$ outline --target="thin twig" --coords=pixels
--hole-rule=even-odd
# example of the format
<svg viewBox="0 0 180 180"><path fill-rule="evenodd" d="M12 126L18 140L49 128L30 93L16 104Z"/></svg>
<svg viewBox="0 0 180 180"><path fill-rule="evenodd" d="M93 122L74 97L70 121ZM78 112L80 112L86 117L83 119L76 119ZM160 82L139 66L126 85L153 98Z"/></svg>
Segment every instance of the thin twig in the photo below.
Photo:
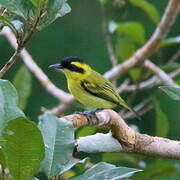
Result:
<svg viewBox="0 0 180 180"><path fill-rule="evenodd" d="M118 64L118 60L115 55L111 39L110 34L109 36L107 21L105 15L105 7L103 6L101 6L102 12L102 30L104 37L105 43L109 57L111 61L113 67L114 67Z"/></svg>
<svg viewBox="0 0 180 180"><path fill-rule="evenodd" d="M155 76L151 77L151 78L140 83L139 84L139 89L142 90L147 88L151 88L157 85L159 85L163 83L157 76ZM130 92L135 90L136 89L136 85L127 85L129 84L125 85L123 87L119 86L121 87L117 88L117 90L119 93L126 92ZM176 76L180 75L180 69L178 69L168 74L169 77L172 78L176 77Z"/></svg>
<svg viewBox="0 0 180 180"><path fill-rule="evenodd" d="M36 28L40 19L42 14L42 9L39 13L39 15L37 17L35 21L31 27L29 31L29 33L27 33L27 36L25 36L23 41L21 45L22 47L26 47L25 46L30 39L31 39L34 34L36 30Z"/></svg>
<svg viewBox="0 0 180 180"><path fill-rule="evenodd" d="M73 97L70 102L69 100L67 103L63 102L65 103L60 103L60 104L56 106L51 109L44 109L43 107L42 111L45 112L49 112L55 115L59 115L58 116L62 114L60 113L62 113L66 110L72 105L74 104L75 100Z"/></svg>
<svg viewBox="0 0 180 180"><path fill-rule="evenodd" d="M17 49L17 51L16 49L13 55L9 60L3 67L0 71L0 77L1 79L4 75L10 68L15 62L19 54L20 50L21 49Z"/></svg>
<svg viewBox="0 0 180 180"><path fill-rule="evenodd" d="M173 64L179 57L180 59L180 47L175 54L169 59L168 64Z"/></svg>
<svg viewBox="0 0 180 180"><path fill-rule="evenodd" d="M130 82L130 80L129 79L125 79L123 83L117 88L117 92L119 93L123 92L124 89L126 89L126 86L127 88ZM135 84L134 86L136 86ZM135 90L135 89L134 88L134 90Z"/></svg>
<svg viewBox="0 0 180 180"><path fill-rule="evenodd" d="M153 105L149 103L152 101L152 98L148 98L144 100L133 108L138 114L142 116L144 114L151 109L152 109ZM135 118L136 116L133 112L129 111L128 112L121 114L120 114L123 119L128 119Z"/></svg>
<svg viewBox="0 0 180 180"><path fill-rule="evenodd" d="M150 61L148 60L146 60L143 64L143 66L151 71L160 79L161 79L164 84L168 86L178 86L167 73L166 73L160 68Z"/></svg>

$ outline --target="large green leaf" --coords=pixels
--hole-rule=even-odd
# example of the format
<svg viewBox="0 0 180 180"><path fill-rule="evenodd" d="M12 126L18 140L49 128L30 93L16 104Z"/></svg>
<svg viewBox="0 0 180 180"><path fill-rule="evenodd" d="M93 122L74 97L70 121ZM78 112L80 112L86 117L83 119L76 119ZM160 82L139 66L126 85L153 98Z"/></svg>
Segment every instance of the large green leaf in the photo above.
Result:
<svg viewBox="0 0 180 180"><path fill-rule="evenodd" d="M10 82L6 80L1 80L0 78L0 135L1 137L2 129L4 128L8 121L14 119L18 117L24 117L24 113L19 109L17 103L18 105L18 98L16 89L14 88Z"/></svg>
<svg viewBox="0 0 180 180"><path fill-rule="evenodd" d="M48 177L49 178L61 173L62 173L70 169L75 163L71 161L74 145L74 129L71 123L67 121L62 120L50 114L44 114L44 115L40 117L39 127L43 135L45 145L45 149L46 153L45 154L45 158L41 166L42 169Z"/></svg>
<svg viewBox="0 0 180 180"><path fill-rule="evenodd" d="M168 119L164 112L162 111L158 102L159 101L155 101L155 105L156 117L156 135L162 137L166 137L168 133L169 128L169 124Z"/></svg>
<svg viewBox="0 0 180 180"><path fill-rule="evenodd" d="M70 12L71 10L70 6L66 2L66 0L53 0L49 1L47 5L46 10L43 17L41 18L39 23L38 24L38 29L42 29L54 21L58 18L63 16Z"/></svg>
<svg viewBox="0 0 180 180"><path fill-rule="evenodd" d="M116 31L122 34L124 34L129 37L137 43L141 45L142 44L145 42L145 32L144 28L142 24L137 22L127 22L125 23L118 23L116 29Z"/></svg>
<svg viewBox="0 0 180 180"><path fill-rule="evenodd" d="M21 109L25 109L27 102L28 99L31 93L32 87L32 80L31 75L30 73L24 65L23 65L16 74L14 79L13 82L14 85L18 92L19 96L19 106Z"/></svg>
<svg viewBox="0 0 180 180"><path fill-rule="evenodd" d="M118 40L115 47L116 51L117 58L118 56L120 60L125 60L127 59L134 54L135 50L136 50L134 42L130 39L125 37L123 38L118 39Z"/></svg>
<svg viewBox="0 0 180 180"><path fill-rule="evenodd" d="M4 128L3 133L3 137L5 141L4 145L3 146L4 152L7 160L7 164L11 174L13 176L14 180L29 180L38 169L41 161L43 160L44 156L44 145L42 136L36 124L22 117L9 121L7 126Z"/></svg>
<svg viewBox="0 0 180 180"><path fill-rule="evenodd" d="M95 165L91 168L86 171L85 172L85 173L81 175L71 179L72 180L106 180L104 179L113 180L119 180L125 178L127 178L133 175L134 173L139 172L142 170L130 168L124 167L117 167L114 165L103 162L101 162Z"/></svg>
<svg viewBox="0 0 180 180"><path fill-rule="evenodd" d="M165 92L171 99L180 101L180 87L174 87L164 86L160 86L162 87L158 87Z"/></svg>
<svg viewBox="0 0 180 180"><path fill-rule="evenodd" d="M31 1L27 0L0 0L0 5L1 5L6 8L8 9L15 14L24 18L25 19L29 18L28 17L33 15L33 5Z"/></svg>
<svg viewBox="0 0 180 180"><path fill-rule="evenodd" d="M149 2L145 0L130 0L130 1L133 5L142 9L149 17L153 22L157 24L158 23L160 18L159 19L159 15L158 11L154 5Z"/></svg>

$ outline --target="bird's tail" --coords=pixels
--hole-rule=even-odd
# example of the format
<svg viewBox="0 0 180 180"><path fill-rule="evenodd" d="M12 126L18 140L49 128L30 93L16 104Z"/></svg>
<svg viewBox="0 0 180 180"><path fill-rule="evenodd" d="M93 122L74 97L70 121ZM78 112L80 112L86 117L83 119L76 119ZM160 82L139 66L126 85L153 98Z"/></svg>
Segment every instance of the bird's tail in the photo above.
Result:
<svg viewBox="0 0 180 180"><path fill-rule="evenodd" d="M132 108L129 106L123 101L121 101L120 104L121 105L129 110L134 113L139 120L141 120L141 118L139 114Z"/></svg>

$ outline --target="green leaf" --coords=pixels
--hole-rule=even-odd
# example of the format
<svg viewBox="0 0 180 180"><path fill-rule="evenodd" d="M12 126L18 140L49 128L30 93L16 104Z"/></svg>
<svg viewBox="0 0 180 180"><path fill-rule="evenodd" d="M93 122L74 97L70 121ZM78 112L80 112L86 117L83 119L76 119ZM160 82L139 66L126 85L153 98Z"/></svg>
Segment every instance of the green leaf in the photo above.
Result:
<svg viewBox="0 0 180 180"><path fill-rule="evenodd" d="M158 102L159 101L155 101L155 105L156 119L156 135L162 137L166 137L168 133L169 127L169 123L167 117L163 111L162 111Z"/></svg>
<svg viewBox="0 0 180 180"><path fill-rule="evenodd" d="M102 5L106 5L108 1L109 0L99 0L100 4Z"/></svg>
<svg viewBox="0 0 180 180"><path fill-rule="evenodd" d="M68 170L77 163L72 162L71 160L74 147L74 129L71 123L67 121L62 120L53 115L49 114L44 114L44 115L40 117L39 127L43 135L44 140L45 144L45 149L46 153L44 161L42 163L41 167L42 169L48 177L49 178L62 173Z"/></svg>
<svg viewBox="0 0 180 180"><path fill-rule="evenodd" d="M14 180L29 180L38 169L41 161L43 160L44 156L44 146L42 136L36 124L22 117L23 118L19 118L9 121L7 126L4 128L3 133L3 137L5 141L3 148L7 159L7 163L11 174L13 176Z"/></svg>
<svg viewBox="0 0 180 180"><path fill-rule="evenodd" d="M34 10L33 7L32 3L28 0L29 1L25 0L0 0L0 5L1 5L6 8L8 9L15 14L25 19L26 19L34 14L33 11Z"/></svg>
<svg viewBox="0 0 180 180"><path fill-rule="evenodd" d="M140 8L141 9L146 13L153 22L157 24L158 23L160 19L158 11L155 6L151 3L145 0L129 0L130 2L131 3L135 6Z"/></svg>
<svg viewBox="0 0 180 180"><path fill-rule="evenodd" d="M42 4L46 2L46 0L31 0L31 1L34 6L39 8Z"/></svg>
<svg viewBox="0 0 180 180"><path fill-rule="evenodd" d="M13 79L13 83L17 90L19 95L19 106L21 109L25 109L26 105L27 105L27 101L31 93L32 87L32 81L31 74L24 65L18 70L18 71L15 76L14 81Z"/></svg>
<svg viewBox="0 0 180 180"><path fill-rule="evenodd" d="M4 16L0 16L0 21L2 21L4 25L8 26L14 33L17 33L16 27L5 17Z"/></svg>
<svg viewBox="0 0 180 180"><path fill-rule="evenodd" d="M130 168L124 167L117 167L114 165L103 162L101 162L95 165L91 168L86 171L85 172L85 173L81 175L74 178L71 178L71 180L103 180L107 179L112 180L118 180L132 176L134 173L142 171L142 170Z"/></svg>
<svg viewBox="0 0 180 180"><path fill-rule="evenodd" d="M38 24L38 29L40 30L47 26L58 18L63 16L69 13L71 10L70 6L66 2L66 0L52 0L50 1L49 1L46 8L46 12L45 12L43 17L41 18L39 23Z"/></svg>
<svg viewBox="0 0 180 180"><path fill-rule="evenodd" d="M168 38L166 39L161 42L161 47L169 46L173 45L178 44L180 43L180 36L176 36L178 37L174 37Z"/></svg>
<svg viewBox="0 0 180 180"><path fill-rule="evenodd" d="M116 51L116 52L117 58L118 56L121 60L125 60L127 59L134 54L134 53L136 49L134 44L132 40L128 38L122 38L118 39L118 40L115 47Z"/></svg>
<svg viewBox="0 0 180 180"><path fill-rule="evenodd" d="M171 99L180 101L180 87L175 87L163 86L158 87L165 92Z"/></svg>
<svg viewBox="0 0 180 180"><path fill-rule="evenodd" d="M127 36L133 40L138 44L142 45L145 41L145 32L144 28L142 24L137 22L127 22L125 23L118 23L116 29L116 31Z"/></svg>
<svg viewBox="0 0 180 180"><path fill-rule="evenodd" d="M9 81L0 79L0 101L1 99L0 106L0 136L1 138L2 129L4 128L8 121L14 119L18 117L23 117L25 116L23 112L19 109L17 103L18 105L18 97L16 89L14 87Z"/></svg>

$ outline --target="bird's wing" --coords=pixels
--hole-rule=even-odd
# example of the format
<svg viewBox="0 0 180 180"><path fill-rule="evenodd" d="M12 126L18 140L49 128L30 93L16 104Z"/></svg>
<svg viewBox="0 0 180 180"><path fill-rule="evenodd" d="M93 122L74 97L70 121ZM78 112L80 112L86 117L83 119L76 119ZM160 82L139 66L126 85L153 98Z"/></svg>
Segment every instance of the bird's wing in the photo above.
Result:
<svg viewBox="0 0 180 180"><path fill-rule="evenodd" d="M88 80L88 79L81 82L81 85L84 90L90 94L99 98L101 98L108 101L118 105L120 105L121 100L123 103L124 101L120 97L115 90L113 86L109 81L104 78L103 78L99 73L97 78L97 73L96 76L89 78L91 80Z"/></svg>
<svg viewBox="0 0 180 180"><path fill-rule="evenodd" d="M122 105L123 106L129 110L135 113L136 116L140 119L141 119L139 115L138 115L136 111L127 105L126 103L119 95L115 90L112 83L107 80L102 76L99 73L95 72L90 77L83 81L81 83L82 88L88 93L99 98L101 98L108 101L118 105Z"/></svg>

